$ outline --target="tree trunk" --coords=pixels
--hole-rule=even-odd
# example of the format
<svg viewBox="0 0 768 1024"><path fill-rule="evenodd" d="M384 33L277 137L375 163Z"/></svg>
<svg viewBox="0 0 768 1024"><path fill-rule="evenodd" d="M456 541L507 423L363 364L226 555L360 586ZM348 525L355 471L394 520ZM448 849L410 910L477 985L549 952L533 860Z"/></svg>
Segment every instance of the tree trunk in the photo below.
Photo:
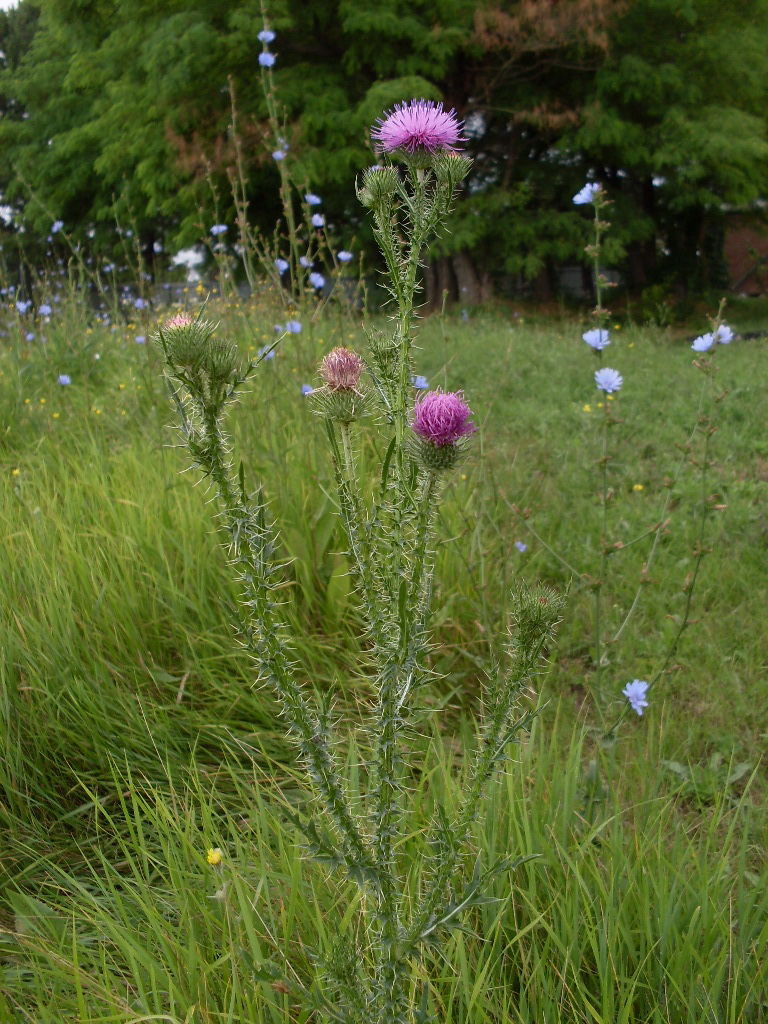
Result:
<svg viewBox="0 0 768 1024"><path fill-rule="evenodd" d="M465 249L453 255L452 260L453 269L456 277L458 292L458 300L462 306L471 306L478 305L481 300L481 286L470 255Z"/></svg>
<svg viewBox="0 0 768 1024"><path fill-rule="evenodd" d="M426 296L425 307L427 312L436 312L443 308L444 293L448 292L448 302L455 297L455 285L450 261L446 257L427 263L425 270L425 286Z"/></svg>

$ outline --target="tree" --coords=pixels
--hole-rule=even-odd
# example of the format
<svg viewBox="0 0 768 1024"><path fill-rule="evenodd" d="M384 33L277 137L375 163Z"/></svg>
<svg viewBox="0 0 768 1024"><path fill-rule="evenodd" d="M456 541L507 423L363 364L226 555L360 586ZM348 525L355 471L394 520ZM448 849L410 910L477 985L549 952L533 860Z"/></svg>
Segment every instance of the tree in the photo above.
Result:
<svg viewBox="0 0 768 1024"><path fill-rule="evenodd" d="M418 96L442 100L464 118L474 169L427 278L436 293L444 287L470 301L483 297L501 277L529 280L542 297L552 290L554 268L582 258L588 226L570 201L588 176L604 183L613 198L610 259L637 288L666 276L694 285L714 280L724 203L747 203L766 195L768 73L762 56L768 47L768 0L745 5L733 0L578 0L316 0L273 0L267 16L276 33L274 79L285 114L284 134L296 180L323 194L326 216L344 243L368 236L353 199L353 179L372 157L369 132L373 120L396 102ZM98 247L111 245L113 220L133 224L147 247L161 235L177 246L196 242L215 220L235 221L228 179L235 157L231 133L230 82L237 100L250 217L268 235L278 221L277 176L257 55L264 16L260 0L171 0L159 5L140 0L25 0L9 19L29 18L28 33L0 75L0 184L29 234L45 235L56 218Z"/></svg>

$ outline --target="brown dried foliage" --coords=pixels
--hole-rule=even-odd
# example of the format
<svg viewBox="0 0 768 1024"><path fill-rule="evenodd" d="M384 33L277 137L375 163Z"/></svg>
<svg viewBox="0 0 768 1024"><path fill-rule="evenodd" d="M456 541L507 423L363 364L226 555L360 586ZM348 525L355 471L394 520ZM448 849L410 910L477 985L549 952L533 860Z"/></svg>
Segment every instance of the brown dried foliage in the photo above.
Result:
<svg viewBox="0 0 768 1024"><path fill-rule="evenodd" d="M475 15L475 40L487 51L505 51L506 55L513 58L528 54L558 49L578 43L606 52L608 48L608 26L626 7L626 0L520 0L512 10L505 10L501 5L478 8Z"/></svg>

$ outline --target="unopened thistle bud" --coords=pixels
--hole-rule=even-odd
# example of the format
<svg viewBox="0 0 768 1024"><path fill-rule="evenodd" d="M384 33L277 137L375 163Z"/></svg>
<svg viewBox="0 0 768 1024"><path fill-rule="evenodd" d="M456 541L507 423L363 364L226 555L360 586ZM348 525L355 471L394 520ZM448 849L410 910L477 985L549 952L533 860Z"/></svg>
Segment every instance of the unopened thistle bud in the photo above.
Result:
<svg viewBox="0 0 768 1024"><path fill-rule="evenodd" d="M435 156L433 164L436 176L439 182L446 185L452 191L468 174L472 166L472 160L464 155L450 151L446 151Z"/></svg>
<svg viewBox="0 0 768 1024"><path fill-rule="evenodd" d="M155 339L162 348L172 374L183 381L194 397L202 402L205 407L216 408L226 398L229 388L237 383L240 377L240 357L238 347L233 343L213 337L218 325L183 313L170 318L159 330Z"/></svg>
<svg viewBox="0 0 768 1024"><path fill-rule="evenodd" d="M358 199L364 207L376 207L389 204L393 196L397 192L399 184L399 176L397 170L391 166L380 166L376 165L364 172L362 186L357 187Z"/></svg>
<svg viewBox="0 0 768 1024"><path fill-rule="evenodd" d="M411 426L415 435L415 453L418 460L428 469L441 470L452 468L463 450L463 440L478 429L469 421L472 413L461 392L447 393L439 390L428 392L416 401Z"/></svg>

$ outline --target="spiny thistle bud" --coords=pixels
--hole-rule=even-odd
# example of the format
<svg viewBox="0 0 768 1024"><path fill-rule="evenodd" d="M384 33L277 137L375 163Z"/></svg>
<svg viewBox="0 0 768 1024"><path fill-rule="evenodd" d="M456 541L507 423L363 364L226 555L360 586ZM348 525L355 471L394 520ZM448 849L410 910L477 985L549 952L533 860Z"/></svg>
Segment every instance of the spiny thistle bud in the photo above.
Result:
<svg viewBox="0 0 768 1024"><path fill-rule="evenodd" d="M155 338L161 346L172 369L189 373L195 372L204 367L210 341L218 325L210 322L192 318L186 314L179 314L168 320L159 330Z"/></svg>
<svg viewBox="0 0 768 1024"><path fill-rule="evenodd" d="M463 439L475 432L477 428L470 422L471 410L463 398L463 392L447 393L438 390L427 393L416 401L413 420L411 426L416 436L414 440L414 455L427 469L440 471L452 468L464 450Z"/></svg>
<svg viewBox="0 0 768 1024"><path fill-rule="evenodd" d="M366 335L372 359L378 369L386 376L392 372L396 365L398 352L400 347L396 336L387 334L375 328L364 325L363 329Z"/></svg>
<svg viewBox="0 0 768 1024"><path fill-rule="evenodd" d="M540 584L532 588L520 582L512 593L511 628L509 647L510 652L523 657L538 656L540 648L553 640L557 626L562 618L565 602L565 597L546 585Z"/></svg>
<svg viewBox="0 0 768 1024"><path fill-rule="evenodd" d="M168 320L159 330L155 338L162 348L172 373L184 382L192 394L207 406L216 407L226 395L226 390L236 383L240 377L240 358L237 346L233 343L212 337L218 325L199 319L194 319L187 314L179 314Z"/></svg>
<svg viewBox="0 0 768 1024"><path fill-rule="evenodd" d="M355 390L359 382L364 366L362 358L355 352L343 347L336 347L323 360L319 368L319 373L328 388L332 391Z"/></svg>
<svg viewBox="0 0 768 1024"><path fill-rule="evenodd" d="M358 199L364 207L376 207L389 204L393 195L397 192L399 185L399 178L397 170L390 166L376 166L370 168L364 172L362 185L356 188Z"/></svg>
<svg viewBox="0 0 768 1024"><path fill-rule="evenodd" d="M459 183L467 176L472 166L472 160L458 153L447 151L439 154L434 158L433 165L436 177L439 183L445 185L452 191L456 188Z"/></svg>

